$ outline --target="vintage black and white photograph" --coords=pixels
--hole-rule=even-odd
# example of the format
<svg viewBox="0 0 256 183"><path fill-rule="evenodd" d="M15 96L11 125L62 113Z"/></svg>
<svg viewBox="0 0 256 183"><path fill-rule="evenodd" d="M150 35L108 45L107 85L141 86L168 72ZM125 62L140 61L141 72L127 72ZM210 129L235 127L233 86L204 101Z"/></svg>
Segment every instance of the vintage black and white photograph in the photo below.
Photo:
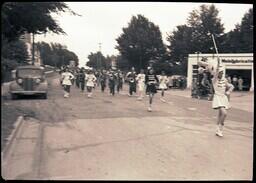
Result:
<svg viewBox="0 0 256 183"><path fill-rule="evenodd" d="M168 181L233 180L253 181L254 82L253 55L253 3L186 2L4 2L1 7L1 173L3 180L164 180Z"/></svg>

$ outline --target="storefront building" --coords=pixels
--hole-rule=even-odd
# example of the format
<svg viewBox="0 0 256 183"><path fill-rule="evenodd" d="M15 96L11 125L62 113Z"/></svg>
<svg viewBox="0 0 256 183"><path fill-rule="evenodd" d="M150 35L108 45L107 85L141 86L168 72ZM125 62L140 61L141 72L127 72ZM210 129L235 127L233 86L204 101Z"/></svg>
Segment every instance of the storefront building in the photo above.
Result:
<svg viewBox="0 0 256 183"><path fill-rule="evenodd" d="M253 59L253 53L238 53L236 54L219 54L219 56L224 66L225 70L224 74L230 76L231 78L236 77L241 77L244 81L244 90L247 91L254 91L254 82ZM207 58L207 62L211 63L211 65L213 65L217 64L217 55L215 54L202 54L199 53L195 54L189 54L188 61L187 82L187 88L191 88L191 86L193 78L197 78L198 71L198 67L197 62L203 58Z"/></svg>

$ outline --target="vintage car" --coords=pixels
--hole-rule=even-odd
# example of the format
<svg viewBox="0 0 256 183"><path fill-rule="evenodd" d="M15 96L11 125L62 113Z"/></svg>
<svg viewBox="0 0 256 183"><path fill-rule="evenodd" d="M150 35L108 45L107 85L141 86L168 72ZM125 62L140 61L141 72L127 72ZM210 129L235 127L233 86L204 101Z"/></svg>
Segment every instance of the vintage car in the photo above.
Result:
<svg viewBox="0 0 256 183"><path fill-rule="evenodd" d="M27 66L21 66L17 67L17 69L13 71L13 79L16 79L10 83L10 86L9 91L12 98L12 99L16 99L19 95L40 95L45 99L47 98L48 84L48 83L45 76L44 68L39 66L36 66L31 65Z"/></svg>

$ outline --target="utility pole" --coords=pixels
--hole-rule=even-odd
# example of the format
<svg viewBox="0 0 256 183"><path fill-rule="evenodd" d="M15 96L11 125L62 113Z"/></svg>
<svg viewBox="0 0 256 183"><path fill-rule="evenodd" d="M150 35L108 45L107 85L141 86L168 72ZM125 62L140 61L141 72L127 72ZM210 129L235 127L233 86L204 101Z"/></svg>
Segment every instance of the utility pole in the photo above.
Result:
<svg viewBox="0 0 256 183"><path fill-rule="evenodd" d="M101 50L101 44L103 43L98 43L99 45L99 69L101 69L101 54L100 56Z"/></svg>
<svg viewBox="0 0 256 183"><path fill-rule="evenodd" d="M34 33L32 33L32 65L36 64L35 63L35 51L34 38Z"/></svg>

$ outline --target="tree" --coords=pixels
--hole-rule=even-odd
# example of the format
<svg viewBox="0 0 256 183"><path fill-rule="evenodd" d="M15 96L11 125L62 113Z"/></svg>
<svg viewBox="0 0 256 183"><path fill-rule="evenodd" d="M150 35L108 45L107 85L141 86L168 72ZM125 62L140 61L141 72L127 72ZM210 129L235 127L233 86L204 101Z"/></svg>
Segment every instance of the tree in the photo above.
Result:
<svg viewBox="0 0 256 183"><path fill-rule="evenodd" d="M209 33L214 34L215 38L217 42L222 42L223 38L220 36L222 35L224 31L224 27L222 23L221 24L221 20L218 16L219 11L213 4L209 6L205 5L201 5L199 10L193 10L188 18L188 26L191 27L192 31L191 37L192 35L191 42L193 43L195 51L199 51L203 53L206 53L213 52L213 43L211 37L207 34Z"/></svg>
<svg viewBox="0 0 256 183"><path fill-rule="evenodd" d="M248 12L246 12L241 21L241 24L238 24L234 27L236 28L232 30L226 34L225 33L225 38L223 43L222 46L226 53L252 53L253 51L253 10L249 8Z"/></svg>
<svg viewBox="0 0 256 183"><path fill-rule="evenodd" d="M187 21L187 25L181 25L177 26L175 30L166 38L169 43L168 47L170 56L170 63L174 64L173 71L178 70L180 74L186 75L187 71L187 62L188 54L198 52L205 53L214 52L214 47L213 42L211 37L208 33L214 34L217 44L222 44L224 38L223 34L224 28L220 18L218 18L218 9L213 5L208 6L203 4L198 10L193 10L189 15ZM176 66L175 63L180 63Z"/></svg>
<svg viewBox="0 0 256 183"><path fill-rule="evenodd" d="M1 54L2 52L2 57L6 59L12 60L16 60L16 62L20 64L27 63L28 58L27 47L23 41L17 40L18 41L9 42L9 43L5 41L4 45L6 46L2 47Z"/></svg>
<svg viewBox="0 0 256 183"><path fill-rule="evenodd" d="M253 51L253 26L254 28L253 21L253 9L251 8L244 16L242 19L240 30L241 39L242 45L242 52L247 52L252 53Z"/></svg>
<svg viewBox="0 0 256 183"><path fill-rule="evenodd" d="M170 45L168 46L170 57L170 62L174 65L177 63L181 63L179 64L183 65L183 69L184 73L186 73L187 67L187 60L188 54L195 52L195 47L193 43L192 42L192 33L193 29L192 28L187 26L188 25L181 25L176 27L178 28L171 33L167 38L167 42L168 40L170 43Z"/></svg>
<svg viewBox="0 0 256 183"><path fill-rule="evenodd" d="M134 66L138 71L140 68L144 68L148 65L148 61L152 59L159 60L164 54L166 50L163 43L161 33L158 26L155 25L142 15L138 15L132 17L130 22L127 27L123 28L123 32L116 40L118 44L116 47L119 51L122 57L128 60L131 66Z"/></svg>
<svg viewBox="0 0 256 183"><path fill-rule="evenodd" d="M124 71L128 71L130 67L129 62L127 59L120 55L117 55L116 58L117 64L117 68Z"/></svg>
<svg viewBox="0 0 256 183"><path fill-rule="evenodd" d="M89 60L86 65L90 67L92 67L96 69L109 69L109 60L111 61L110 57L107 62L107 60L102 53L98 51L99 52L93 53L91 52L89 56L88 57Z"/></svg>
<svg viewBox="0 0 256 183"><path fill-rule="evenodd" d="M52 15L54 13L64 12L68 11L75 15L78 15L72 11L65 3L61 2L5 2L2 7L2 32L3 36L9 40L13 40L17 39L21 35L27 32L35 34L42 34L50 31L59 34L59 33L66 34L63 30L53 18Z"/></svg>
<svg viewBox="0 0 256 183"><path fill-rule="evenodd" d="M68 50L66 46L58 43L51 43L49 44L45 42L40 42L36 44L40 52L40 55L44 65L50 65L55 67L59 67L59 68L64 65L69 65L70 60L74 60L77 67L79 60L77 56L74 52Z"/></svg>

